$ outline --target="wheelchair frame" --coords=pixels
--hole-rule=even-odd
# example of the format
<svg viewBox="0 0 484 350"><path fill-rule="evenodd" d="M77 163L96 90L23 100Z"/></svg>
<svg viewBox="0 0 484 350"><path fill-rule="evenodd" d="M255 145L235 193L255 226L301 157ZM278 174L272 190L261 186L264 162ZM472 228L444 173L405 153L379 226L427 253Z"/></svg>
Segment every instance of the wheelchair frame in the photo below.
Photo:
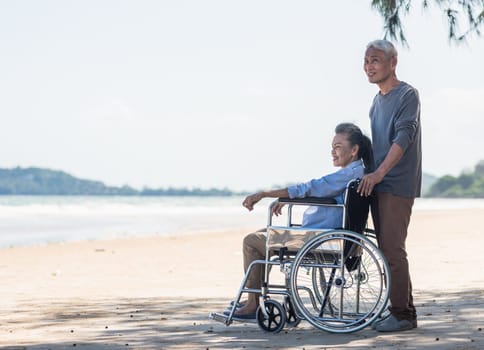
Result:
<svg viewBox="0 0 484 350"><path fill-rule="evenodd" d="M310 197L294 199L280 198L272 202L268 209L268 218L266 232L266 259L253 261L250 265L242 281L237 295L229 309L224 313L211 313L209 317L228 326L234 321L240 321L233 316L243 293L260 293L260 305L256 314L256 319L260 328L269 332L280 332L286 325L294 327L302 320L306 320L316 328L334 333L347 333L359 330L373 323L380 315L387 304L390 285L390 271L384 256L373 241L376 239L374 232L366 227L370 200L355 193L360 180L356 179L349 182L346 187L343 204L338 204L334 199ZM305 227L293 222L293 206L319 206L340 208L343 212L342 229L332 229ZM310 232L315 235L307 241L296 251L291 251L285 247L273 249L271 245L271 235L280 231L301 232ZM264 281L260 289L246 288L245 284L255 264L264 264ZM287 225L283 226L273 224L272 208L278 203L287 205ZM285 285L269 284L270 270L274 265L279 265L285 279ZM278 295L283 297L282 303L269 296ZM354 207L355 203L363 211L357 212Z"/></svg>

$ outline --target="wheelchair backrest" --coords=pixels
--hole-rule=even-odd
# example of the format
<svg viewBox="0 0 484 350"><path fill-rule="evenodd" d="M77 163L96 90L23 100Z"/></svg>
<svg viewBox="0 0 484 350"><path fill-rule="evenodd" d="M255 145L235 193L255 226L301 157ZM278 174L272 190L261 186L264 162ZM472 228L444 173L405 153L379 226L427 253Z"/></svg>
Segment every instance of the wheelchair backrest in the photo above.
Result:
<svg viewBox="0 0 484 350"><path fill-rule="evenodd" d="M363 234L366 224L368 218L370 201L370 197L361 196L357 191L358 186L360 182L360 179L356 179L349 182L345 194L345 206L344 229L350 230L358 233Z"/></svg>
<svg viewBox="0 0 484 350"><path fill-rule="evenodd" d="M369 213L370 197L361 196L356 192L359 185L360 179L355 179L348 183L345 194L344 229L363 234L365 229ZM344 242L345 265L348 271L353 271L359 267L361 259L360 253L354 250L355 244L349 241Z"/></svg>

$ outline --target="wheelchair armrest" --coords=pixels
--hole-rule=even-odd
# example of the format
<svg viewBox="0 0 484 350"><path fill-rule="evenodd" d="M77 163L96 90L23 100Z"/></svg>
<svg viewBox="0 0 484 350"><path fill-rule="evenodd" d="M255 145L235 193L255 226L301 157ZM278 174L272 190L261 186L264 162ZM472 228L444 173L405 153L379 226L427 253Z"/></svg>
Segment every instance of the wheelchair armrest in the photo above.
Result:
<svg viewBox="0 0 484 350"><path fill-rule="evenodd" d="M337 204L336 200L333 198L310 197L305 197L303 198L280 198L279 197L278 202L284 204L297 204L326 205L332 205Z"/></svg>
<svg viewBox="0 0 484 350"><path fill-rule="evenodd" d="M311 197L297 198L287 198L283 197L275 200L271 203L268 209L268 227L272 225L272 217L273 219L272 211L275 205L280 204L288 204L287 214L287 227L300 227L302 223L297 223L293 222L292 213L292 208L294 205L311 206L342 206L342 204L338 204L334 198Z"/></svg>

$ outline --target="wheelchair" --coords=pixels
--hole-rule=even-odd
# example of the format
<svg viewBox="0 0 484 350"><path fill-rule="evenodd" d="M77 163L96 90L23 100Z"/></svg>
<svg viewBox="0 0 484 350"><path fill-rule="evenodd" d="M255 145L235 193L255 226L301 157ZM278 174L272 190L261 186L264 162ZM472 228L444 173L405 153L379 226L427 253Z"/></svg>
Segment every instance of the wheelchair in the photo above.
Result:
<svg viewBox="0 0 484 350"><path fill-rule="evenodd" d="M260 305L256 313L256 322L263 331L278 333L286 326L296 327L303 319L318 329L334 333L348 333L360 330L372 324L384 311L388 301L390 284L390 270L385 258L377 246L375 232L366 226L369 212L369 197L362 197L356 191L360 180L356 179L348 183L345 190L343 204L338 204L334 199L310 197L294 199L280 198L271 203L268 210L268 221L266 231L266 259L253 261L243 279L236 297L225 313L211 313L209 317L228 326L233 323L237 305L243 293L261 293ZM302 227L297 218L297 210L309 206L336 207L343 211L342 229L326 229L310 227ZM245 283L252 269L257 263L265 266L264 279L261 289L246 288ZM284 204L287 209L286 224L275 223L272 214L272 208L279 203ZM283 282L278 284L270 282L271 270L276 265L280 267ZM284 237L288 241L275 244L273 237Z"/></svg>

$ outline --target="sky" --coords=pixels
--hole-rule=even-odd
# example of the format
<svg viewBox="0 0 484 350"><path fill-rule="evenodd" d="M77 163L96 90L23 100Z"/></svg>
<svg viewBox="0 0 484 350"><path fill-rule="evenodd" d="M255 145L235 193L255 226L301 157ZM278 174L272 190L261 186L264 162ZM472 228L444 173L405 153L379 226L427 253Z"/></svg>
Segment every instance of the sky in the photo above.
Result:
<svg viewBox="0 0 484 350"><path fill-rule="evenodd" d="M146 187L229 188L235 190L254 190L310 180L336 170L332 165L330 153L334 127L341 122L355 122L370 136L369 106L378 88L368 82L362 68L366 43L383 37L383 22L367 1L204 0L136 1L109 0L0 1L0 168L33 166L64 171L81 178L100 181L113 186L128 185L139 189ZM414 1L415 7L403 21L409 47L396 44L399 54L397 77L417 88L421 96L423 143L423 171L436 176L455 175L471 170L484 156L484 37L471 37L466 44L458 46L448 43L445 19L437 9L422 11L419 1Z"/></svg>

